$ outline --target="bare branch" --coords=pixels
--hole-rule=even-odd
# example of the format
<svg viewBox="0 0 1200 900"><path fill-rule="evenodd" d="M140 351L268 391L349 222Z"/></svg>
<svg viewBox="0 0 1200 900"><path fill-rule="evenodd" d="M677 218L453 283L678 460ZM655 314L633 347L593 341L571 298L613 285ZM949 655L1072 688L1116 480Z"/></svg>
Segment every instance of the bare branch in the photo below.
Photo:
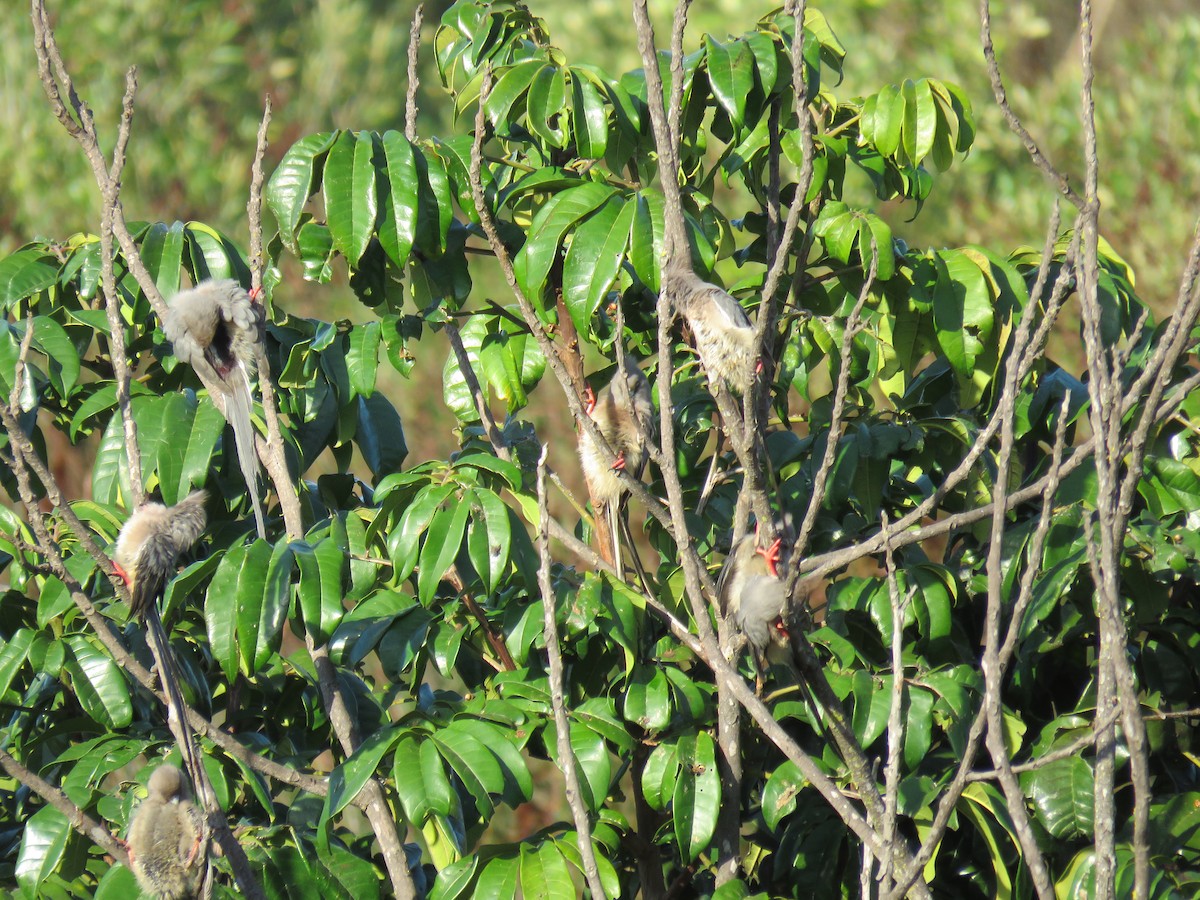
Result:
<svg viewBox="0 0 1200 900"><path fill-rule="evenodd" d="M416 140L416 119L418 111L416 99L419 85L418 68L421 33L424 12L423 3L419 3L415 9L410 32L407 59L407 88L406 93L405 136L410 142Z"/></svg>
<svg viewBox="0 0 1200 900"><path fill-rule="evenodd" d="M548 521L549 515L545 481L547 446L543 445L537 471L537 486L539 509L539 587L542 598L545 643L547 652L551 700L555 724L558 753L566 784L566 798L575 823L579 849L585 877L592 896L603 899L607 897L600 879L592 838L590 821L584 804L577 766L570 738L570 728L564 696L564 672L557 627L555 594L551 583Z"/></svg>
<svg viewBox="0 0 1200 900"><path fill-rule="evenodd" d="M1034 164L1049 178L1060 194L1078 208L1082 208L1083 200L1070 186L1068 178L1057 169L1044 155L1009 103L994 48L991 32L990 0L980 0L981 41L995 100L1011 130L1020 138Z"/></svg>
<svg viewBox="0 0 1200 900"><path fill-rule="evenodd" d="M113 835L106 827L83 811L63 792L24 766L5 750L0 747L0 764L10 776L29 789L65 817L69 825L86 838L96 843L123 865L129 866L128 853L120 840Z"/></svg>

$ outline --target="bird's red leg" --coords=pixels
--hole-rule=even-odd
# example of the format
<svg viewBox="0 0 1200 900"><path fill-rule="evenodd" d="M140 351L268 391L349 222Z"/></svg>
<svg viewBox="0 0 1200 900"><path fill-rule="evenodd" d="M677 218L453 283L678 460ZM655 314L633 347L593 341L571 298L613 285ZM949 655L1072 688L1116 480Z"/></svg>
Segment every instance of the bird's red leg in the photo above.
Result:
<svg viewBox="0 0 1200 900"><path fill-rule="evenodd" d="M113 560L112 565L116 575L124 581L127 587L131 585L131 579L127 572L123 568L120 564Z"/></svg>
<svg viewBox="0 0 1200 900"><path fill-rule="evenodd" d="M621 451L616 457L611 467L614 470L625 470L626 463L624 451Z"/></svg>
<svg viewBox="0 0 1200 900"><path fill-rule="evenodd" d="M774 542L767 548L756 547L756 552L763 557L770 575L777 578L779 574L777 565L781 556L782 538L776 538Z"/></svg>
<svg viewBox="0 0 1200 900"><path fill-rule="evenodd" d="M586 403L585 410L590 416L596 407L597 401L596 395L593 389L590 385L585 385L583 395Z"/></svg>
<svg viewBox="0 0 1200 900"><path fill-rule="evenodd" d="M203 842L202 837L203 836L197 835L195 839L192 847L185 860L185 868L192 868Z"/></svg>

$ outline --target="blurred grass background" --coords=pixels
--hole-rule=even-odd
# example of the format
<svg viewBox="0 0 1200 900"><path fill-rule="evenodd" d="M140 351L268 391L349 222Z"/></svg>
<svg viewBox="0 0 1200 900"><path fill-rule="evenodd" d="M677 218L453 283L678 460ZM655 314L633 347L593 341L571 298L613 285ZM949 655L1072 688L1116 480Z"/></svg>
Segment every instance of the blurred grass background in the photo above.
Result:
<svg viewBox="0 0 1200 900"><path fill-rule="evenodd" d="M249 166L264 93L275 102L268 172L294 140L310 132L339 127L382 129L403 127L406 50L414 0L287 0L271 4L229 0L95 0L87 5L53 3L56 31L79 90L112 143L125 66L138 65L140 89L123 199L129 219L199 219L215 225L246 247L245 209ZM1103 233L1134 267L1140 293L1160 316L1170 309L1200 206L1200 68L1194 54L1200 39L1200 10L1194 0L1162 0L1150 5L1094 0ZM976 5L962 0L846 0L820 7L849 51L839 97L864 94L907 77L931 76L960 83L974 104L979 134L971 155L935 181L933 194L915 222L913 206L890 205L883 212L911 247L982 244L1004 253L1024 243L1040 247L1053 193L1001 119L992 101L979 43ZM0 3L0 173L0 255L35 237L58 238L98 227L99 199L84 158L50 113L37 78L27 6ZM1082 168L1076 4L1070 0L993 3L994 36L1014 107L1051 159L1080 185ZM596 64L615 74L639 66L628 0L593 0L587 3L530 3L570 60ZM440 401L440 389L410 390L389 369L381 385L404 415L412 461L444 456L453 448L452 421ZM287 271L287 308L327 319L369 317L339 277L320 290L304 284L295 268ZM421 75L419 132L426 136L454 130L429 49L445 1L426 5ZM704 31L743 33L774 3L702 0L692 9L689 50ZM417 348L421 378L436 378L447 351L441 335L425 338ZM482 293L510 302L495 265L473 271ZM674 3L650 0L661 43L665 42ZM544 439L567 434L563 425L549 427L535 396L534 421ZM864 179L850 202L874 205Z"/></svg>

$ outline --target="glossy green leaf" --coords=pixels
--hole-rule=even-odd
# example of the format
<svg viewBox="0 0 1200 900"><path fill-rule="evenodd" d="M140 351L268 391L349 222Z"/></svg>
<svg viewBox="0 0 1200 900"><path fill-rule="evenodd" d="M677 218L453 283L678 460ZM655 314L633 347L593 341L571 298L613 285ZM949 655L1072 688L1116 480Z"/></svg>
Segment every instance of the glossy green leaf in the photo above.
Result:
<svg viewBox="0 0 1200 900"><path fill-rule="evenodd" d="M304 137L289 148L268 182L265 199L279 226L280 237L291 252L299 255L296 234L304 208L314 188L314 171L340 132L321 132Z"/></svg>
<svg viewBox="0 0 1200 900"><path fill-rule="evenodd" d="M381 339L380 326L379 322L367 322L353 327L349 335L349 349L346 355L346 363L351 387L355 394L368 398L374 393L378 368L378 352Z"/></svg>
<svg viewBox="0 0 1200 900"><path fill-rule="evenodd" d="M625 256L629 241L636 205L618 197L612 197L581 224L574 232L565 258L563 270L563 298L576 329L582 335L590 334L592 317L614 284Z"/></svg>
<svg viewBox="0 0 1200 900"><path fill-rule="evenodd" d="M710 84L715 97L736 128L740 129L745 122L746 102L754 86L755 61L753 53L743 40L734 40L722 45L708 35L704 35L704 43Z"/></svg>
<svg viewBox="0 0 1200 900"><path fill-rule="evenodd" d="M181 284L181 272L185 242L184 235L184 224L179 220L168 225L160 222L151 224L142 237L140 248L143 261L161 295L169 300L179 291Z"/></svg>
<svg viewBox="0 0 1200 900"><path fill-rule="evenodd" d="M762 811L765 822L773 830L777 830L780 822L783 818L796 810L797 804L796 797L806 785L807 781L793 762L785 759L771 774L763 788L762 801Z"/></svg>
<svg viewBox="0 0 1200 900"><path fill-rule="evenodd" d="M228 682L232 682L237 674L239 662L237 625L239 618L238 585L241 571L247 559L247 545L236 544L226 552L220 562L207 592L203 608L210 649Z"/></svg>
<svg viewBox="0 0 1200 900"><path fill-rule="evenodd" d="M29 248L17 251L0 260L0 302L6 310L11 307L18 301L33 295L51 286L57 281L58 269L46 262L53 258L41 250Z"/></svg>
<svg viewBox="0 0 1200 900"><path fill-rule="evenodd" d="M345 595L343 583L346 560L345 554L333 539L327 537L312 545L305 542L294 542L291 546L293 555L300 572L298 594L306 630L317 646L325 645L339 625L344 614L343 599Z"/></svg>
<svg viewBox="0 0 1200 900"><path fill-rule="evenodd" d="M406 265L415 240L420 196L420 183L413 148L409 141L399 132L388 130L381 137L386 174L386 199L382 206L379 239L389 258L400 268Z"/></svg>
<svg viewBox="0 0 1200 900"><path fill-rule="evenodd" d="M526 900L560 900L577 894L566 862L554 843L547 841L535 850L523 844L521 848L521 896Z"/></svg>
<svg viewBox="0 0 1200 900"><path fill-rule="evenodd" d="M470 512L470 506L465 497L434 512L425 535L425 541L420 553L418 572L418 597L423 604L427 604L432 600L435 590L452 563L460 548Z"/></svg>
<svg viewBox="0 0 1200 900"><path fill-rule="evenodd" d="M678 743L680 769L672 797L672 817L679 849L685 861L692 861L708 846L715 831L721 800L720 779L716 768L715 749L711 736L701 730L693 737L689 735L681 737Z"/></svg>
<svg viewBox="0 0 1200 900"><path fill-rule="evenodd" d="M64 397L72 393L80 374L80 359L75 347L64 328L54 319L44 316L38 316L33 319L34 333L32 342L34 346L45 354L51 382L60 395ZM18 326L20 333L24 334L24 324Z"/></svg>
<svg viewBox="0 0 1200 900"><path fill-rule="evenodd" d="M661 193L653 190L644 190L637 193L636 206L630 240L629 258L639 278L652 290L657 292L660 288L660 266L663 249L664 227L664 202Z"/></svg>
<svg viewBox="0 0 1200 900"><path fill-rule="evenodd" d="M373 475L378 478L399 470L408 454L402 422L394 406L382 393L376 392L366 397L360 395L356 400L357 422L355 441Z"/></svg>
<svg viewBox="0 0 1200 900"><path fill-rule="evenodd" d="M54 807L44 806L31 815L21 830L19 851L16 859L15 874L18 883L30 897L46 896L41 889L43 882L57 870L64 857L73 832L65 816Z"/></svg>
<svg viewBox="0 0 1200 900"><path fill-rule="evenodd" d="M247 555L247 565L258 567L253 573L244 567L238 586L239 620L238 637L244 652L243 657L251 672L258 672L279 649L282 627L286 618L291 595L290 584L295 559L288 543L282 540L273 548L259 539L251 548ZM257 622L253 621L250 614L251 609L257 609Z"/></svg>
<svg viewBox="0 0 1200 900"><path fill-rule="evenodd" d="M362 743L346 761L334 768L329 777L329 792L326 799L325 807L329 817L337 815L357 796L369 779L373 777L383 758L403 733L396 729L384 729L374 733Z"/></svg>
<svg viewBox="0 0 1200 900"><path fill-rule="evenodd" d="M528 299L536 304L540 301L547 276L554 261L565 233L584 217L598 208L615 193L613 188L593 182L588 182L556 194L538 213L530 227L530 237L514 260L514 268L520 287Z"/></svg>
<svg viewBox="0 0 1200 900"><path fill-rule="evenodd" d="M576 153L583 159L599 159L604 157L608 143L608 124L607 109L598 89L587 77L581 77L577 70L571 69L572 108L571 121L573 129Z"/></svg>
<svg viewBox="0 0 1200 900"><path fill-rule="evenodd" d="M560 148L565 146L566 94L565 71L557 65L547 64L537 71L532 78L527 99L527 119L530 130L551 147Z"/></svg>
<svg viewBox="0 0 1200 900"><path fill-rule="evenodd" d="M107 731L127 728L133 719L133 708L128 686L123 671L111 658L82 635L70 635L65 639L69 650L64 666L70 674L75 695L86 714Z"/></svg>
<svg viewBox="0 0 1200 900"><path fill-rule="evenodd" d="M376 137L367 131L356 133L346 131L339 136L329 151L324 174L324 197L327 220L335 249L346 259L351 268L355 267L365 251L374 230L377 211L376 168L374 164Z"/></svg>
<svg viewBox="0 0 1200 900"><path fill-rule="evenodd" d="M1023 787L1033 803L1038 819L1050 834L1057 839L1075 839L1091 836L1094 824L1094 774L1088 762L1078 755L1048 764L1023 776Z"/></svg>
<svg viewBox="0 0 1200 900"><path fill-rule="evenodd" d="M481 488L469 492L463 499L471 505L471 515L467 538L468 554L487 592L490 593L496 589L507 568L511 543L511 529L507 508L499 497L491 491Z"/></svg>
<svg viewBox="0 0 1200 900"><path fill-rule="evenodd" d="M460 727L449 728L433 733L431 740L436 743L437 750L459 777L469 793L475 800L475 804L481 815L488 819L494 808L490 794L500 794L504 788L504 778L503 773L495 757L481 741L467 729Z"/></svg>

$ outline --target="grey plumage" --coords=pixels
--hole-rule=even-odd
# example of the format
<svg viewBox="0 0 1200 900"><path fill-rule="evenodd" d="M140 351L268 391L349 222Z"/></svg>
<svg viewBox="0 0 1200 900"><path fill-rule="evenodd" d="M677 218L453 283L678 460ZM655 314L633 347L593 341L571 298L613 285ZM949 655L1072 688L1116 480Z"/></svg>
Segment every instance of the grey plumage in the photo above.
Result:
<svg viewBox="0 0 1200 900"><path fill-rule="evenodd" d="M711 383L726 383L734 391L740 393L748 389L753 379L756 360L755 332L745 312L735 299L723 289L700 278L686 265L673 265L670 270L668 282L671 286L679 309L691 328L697 351Z"/></svg>
<svg viewBox="0 0 1200 900"><path fill-rule="evenodd" d="M654 432L654 410L650 385L633 358L627 356L624 361L625 375L617 371L608 386L600 391L589 413L615 455L619 466L636 478L640 478L648 458L647 435ZM600 450L585 429L580 435L579 450L583 472L596 503L616 504L626 490L612 464L604 459Z"/></svg>
<svg viewBox="0 0 1200 900"><path fill-rule="evenodd" d="M160 765L149 778L147 798L139 804L131 822L127 841L131 866L143 891L162 900L183 900L194 897L199 887L203 870L203 858L200 852L203 833L203 817L191 801L186 780L181 770L172 765Z"/></svg>
<svg viewBox="0 0 1200 900"><path fill-rule="evenodd" d="M180 292L171 301L162 327L177 357L191 366L204 378L218 385L225 397L225 415L233 429L239 462L252 502L258 535L265 538L266 534L258 487L258 462L254 447L254 433L251 420L253 401L250 379L255 370L256 346L261 339L264 317L263 310L237 282L231 279L203 281L191 289Z"/></svg>
<svg viewBox="0 0 1200 900"><path fill-rule="evenodd" d="M192 493L172 507L152 502L144 504L131 515L119 532L113 559L129 587L131 595L131 613L142 618L149 605L156 602L174 571L178 557L199 538L206 524L205 502L207 495L201 490Z"/></svg>
<svg viewBox="0 0 1200 900"><path fill-rule="evenodd" d="M745 635L754 658L760 689L767 653L773 647L783 647L789 644L787 624L789 613L785 583L780 577L775 564L779 548L778 542L765 549L759 547L757 534L747 534L736 544L726 562L718 582L718 597L722 612L738 631Z"/></svg>
<svg viewBox="0 0 1200 900"><path fill-rule="evenodd" d="M615 460L610 463L585 429L580 435L579 450L583 473L599 515L603 508L608 520L612 543L612 560L618 571L622 571L621 532L629 530L623 515L622 503L626 490L616 472L620 468L639 480L648 459L647 437L655 433L654 412L651 388L644 374L630 355L623 356L624 375L619 365L609 384L597 395L587 411L615 456ZM640 567L635 555L635 566Z"/></svg>

